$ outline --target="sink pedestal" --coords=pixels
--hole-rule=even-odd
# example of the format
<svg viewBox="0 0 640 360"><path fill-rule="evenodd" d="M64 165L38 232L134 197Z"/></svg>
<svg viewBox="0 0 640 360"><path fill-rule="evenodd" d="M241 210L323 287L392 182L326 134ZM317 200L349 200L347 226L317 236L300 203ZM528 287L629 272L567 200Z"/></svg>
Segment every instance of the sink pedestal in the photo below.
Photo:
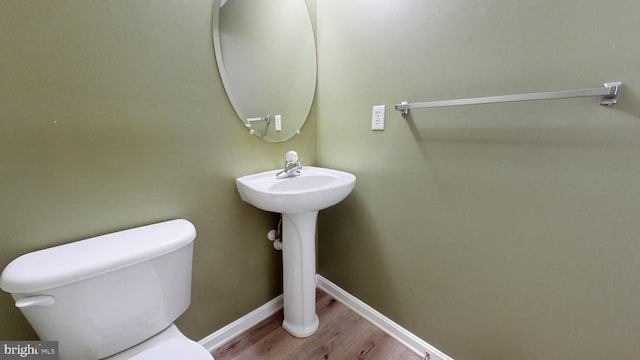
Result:
<svg viewBox="0 0 640 360"><path fill-rule="evenodd" d="M315 242L317 215L318 211L300 213L282 214L282 237L284 316L282 327L293 336L301 338L313 335L319 327L319 320L315 312L316 306L316 259Z"/></svg>

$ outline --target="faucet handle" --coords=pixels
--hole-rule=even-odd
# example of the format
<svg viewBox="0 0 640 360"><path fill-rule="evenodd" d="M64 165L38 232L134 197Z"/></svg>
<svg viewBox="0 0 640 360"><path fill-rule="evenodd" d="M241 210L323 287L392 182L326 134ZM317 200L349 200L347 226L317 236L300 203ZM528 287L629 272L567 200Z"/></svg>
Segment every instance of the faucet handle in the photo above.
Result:
<svg viewBox="0 0 640 360"><path fill-rule="evenodd" d="M297 161L298 159L298 155L296 151L291 150L287 152L285 158L286 162L291 163L293 163Z"/></svg>

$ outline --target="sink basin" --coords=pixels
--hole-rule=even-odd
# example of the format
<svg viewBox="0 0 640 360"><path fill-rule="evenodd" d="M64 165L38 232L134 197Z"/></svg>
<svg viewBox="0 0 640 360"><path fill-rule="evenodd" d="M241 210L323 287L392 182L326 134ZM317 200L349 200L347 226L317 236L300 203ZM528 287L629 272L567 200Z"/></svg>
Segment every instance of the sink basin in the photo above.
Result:
<svg viewBox="0 0 640 360"><path fill-rule="evenodd" d="M237 188L243 201L247 202L262 210L282 213L282 226L283 290L284 319L281 326L293 336L302 338L310 336L318 329L319 321L315 311L316 258L315 251L317 216L319 211L336 204L346 198L355 186L356 176L345 172L318 167L306 166L300 170L301 175L287 178L276 178L279 169L236 178Z"/></svg>
<svg viewBox="0 0 640 360"><path fill-rule="evenodd" d="M242 200L262 210L280 213L297 213L321 210L336 204L344 199L354 188L356 177L352 174L336 170L310 166L303 167L299 176L279 179L274 175L281 170L273 170L236 178L236 184Z"/></svg>

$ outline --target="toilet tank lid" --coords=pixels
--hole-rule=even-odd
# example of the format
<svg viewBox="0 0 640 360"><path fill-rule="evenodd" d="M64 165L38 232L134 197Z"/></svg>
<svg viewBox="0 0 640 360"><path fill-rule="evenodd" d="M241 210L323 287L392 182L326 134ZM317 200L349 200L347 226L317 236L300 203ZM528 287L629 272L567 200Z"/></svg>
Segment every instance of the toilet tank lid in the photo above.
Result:
<svg viewBox="0 0 640 360"><path fill-rule="evenodd" d="M91 238L41 250L22 255L11 262L4 270L0 276L0 287L7 292L17 294L28 294L65 285L132 265L166 254L190 244L195 239L196 233L194 225L186 220L179 219L130 229Z"/></svg>

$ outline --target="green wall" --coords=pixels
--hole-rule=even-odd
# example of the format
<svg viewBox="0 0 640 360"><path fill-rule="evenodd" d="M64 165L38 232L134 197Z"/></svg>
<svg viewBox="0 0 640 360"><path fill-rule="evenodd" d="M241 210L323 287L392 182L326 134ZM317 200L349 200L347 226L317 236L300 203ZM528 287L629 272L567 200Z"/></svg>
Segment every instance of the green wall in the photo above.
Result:
<svg viewBox="0 0 640 360"><path fill-rule="evenodd" d="M323 166L349 170L359 177L354 193L342 203L319 214L319 272L455 359L630 359L638 357L640 286L640 102L636 96L640 91L640 48L638 44L640 3L633 1L550 1L353 0L347 1L318 1L318 161ZM610 108L599 106L595 98L415 110L405 119L392 107L397 103L595 87L607 81L624 81L620 103ZM372 105L387 105L386 128L383 132L370 131Z"/></svg>
<svg viewBox="0 0 640 360"><path fill-rule="evenodd" d="M198 340L281 293L279 256L265 240L266 231L275 225L276 217L241 202L234 188L234 177L280 166L284 152L295 148L304 162L350 171L359 176L355 191L345 202L322 212L319 218L319 272L456 359L520 359L635 358L638 352L640 285L640 227L636 219L640 211L640 114L637 34L640 5L633 1L529 2L382 0L317 1L319 70L317 103L300 136L283 144L268 144L247 135L227 101L214 61L211 39L211 1L66 1L5 0L0 2L0 250L0 266L26 252L121 229L174 218L190 219L197 227L192 306L177 323L188 336ZM604 109L591 98L569 100L415 110L405 120L392 106L401 100L418 101L594 87L605 81L624 81L620 104ZM31 339L35 336L7 294L0 296L0 339ZM387 105L386 131L370 131L372 105Z"/></svg>
<svg viewBox="0 0 640 360"><path fill-rule="evenodd" d="M277 224L277 217L242 202L235 189L234 177L281 166L287 149L296 149L305 163L315 164L316 148L315 107L300 136L282 144L268 144L248 134L228 102L214 61L211 31L212 1L68 1L2 0L0 10L0 269L22 253L100 234L175 218L187 218L195 224L198 234L195 245L192 305L177 323L184 333L197 341L281 293L281 258L266 239L266 232ZM0 339L35 339L35 335L7 294L0 294Z"/></svg>

